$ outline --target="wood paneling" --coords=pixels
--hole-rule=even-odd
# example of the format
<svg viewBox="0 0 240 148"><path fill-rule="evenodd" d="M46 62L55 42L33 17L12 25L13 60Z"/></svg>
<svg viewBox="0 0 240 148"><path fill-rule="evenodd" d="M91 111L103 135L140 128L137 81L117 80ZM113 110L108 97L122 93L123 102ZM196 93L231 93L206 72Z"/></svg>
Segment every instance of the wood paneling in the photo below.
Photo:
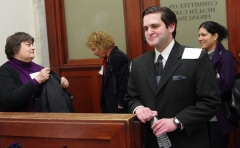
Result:
<svg viewBox="0 0 240 148"><path fill-rule="evenodd" d="M59 17L62 11L59 10L59 6L60 6L62 1L55 1L51 0L53 1L45 1L46 18L47 28L48 39L49 53L49 57L51 69L55 71L57 73L59 73L59 69L61 62L60 64L60 59L62 59L63 58L58 56L61 55L62 49L59 45L61 38L60 33L61 35L61 27L63 26L58 25L60 17Z"/></svg>
<svg viewBox="0 0 240 148"><path fill-rule="evenodd" d="M124 0L124 7L125 21L126 39L127 49L127 53L130 58L130 59L134 59L136 57L140 55L144 52L144 44L143 42L144 38L142 30L141 11L141 5L142 3L135 1L128 0Z"/></svg>
<svg viewBox="0 0 240 148"><path fill-rule="evenodd" d="M75 108L76 112L87 113L97 113L101 112L99 103L100 93L101 77L98 73L101 67L101 63L102 63L100 59L89 59L81 60L83 59L71 60L68 59L68 52L67 41L66 28L65 17L64 4L64 0L46 0L45 3L46 15L47 29L49 50L50 64L50 68L61 76L66 77L69 81L70 85L68 91L72 93L74 97L73 103Z"/></svg>
<svg viewBox="0 0 240 148"><path fill-rule="evenodd" d="M240 31L239 27L240 23L240 5L239 1L233 0L226 0L227 19L227 22L229 34L228 43L229 49L234 55L239 62L240 60ZM238 71L236 72L240 73L240 70L238 66Z"/></svg>
<svg viewBox="0 0 240 148"><path fill-rule="evenodd" d="M239 27L240 23L240 4L238 1L234 0L226 0L227 19L227 24L228 28L227 28L229 33L228 42L229 49L234 55L237 60L240 61L240 31ZM236 131L231 134L230 138L229 147L227 148L239 148L240 146L240 140L239 142L240 136L240 131L239 127ZM240 73L240 70L238 66L237 69L237 73Z"/></svg>
<svg viewBox="0 0 240 148"><path fill-rule="evenodd" d="M68 148L76 147L79 148L91 148L95 147L100 148L142 148L142 141L143 134L139 132L141 132L141 128L142 124L136 119L135 115L129 114L91 114L69 113L0 113L0 125L1 129L0 136L0 147L6 147L10 145L14 142L18 142L23 148L62 148L65 146Z"/></svg>
<svg viewBox="0 0 240 148"><path fill-rule="evenodd" d="M81 113L99 113L101 112L100 107L100 102L99 100L100 96L101 82L101 77L98 73L100 67L96 67L98 68L70 68L61 70L61 75L67 77L70 84L68 91L71 92L74 97L73 104L76 111L76 112Z"/></svg>

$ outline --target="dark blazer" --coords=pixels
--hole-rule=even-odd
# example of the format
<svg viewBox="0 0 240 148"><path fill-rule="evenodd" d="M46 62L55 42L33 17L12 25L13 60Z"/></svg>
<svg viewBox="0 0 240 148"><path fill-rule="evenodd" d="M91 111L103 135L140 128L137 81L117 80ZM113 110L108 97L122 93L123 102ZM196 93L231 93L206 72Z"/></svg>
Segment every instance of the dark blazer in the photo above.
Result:
<svg viewBox="0 0 240 148"><path fill-rule="evenodd" d="M231 98L231 91L234 85L235 81L235 75L236 69L235 60L233 55L230 51L226 50L222 44L220 43L218 43L217 47L215 50L213 55L211 59L211 62L214 68L215 73L219 75L217 78L219 86L221 98L221 103L222 101L221 107L216 116L220 127L223 134L225 134L229 133L233 131L238 127L238 123L232 123L228 121L225 115L224 110L224 101Z"/></svg>
<svg viewBox="0 0 240 148"><path fill-rule="evenodd" d="M216 78L209 58L207 52L202 51L199 59L181 59L185 47L175 42L175 43L165 65L158 88L157 89L154 68L155 51L153 50L138 57L132 61L132 66L128 86L128 93L125 98L128 103L129 111L131 114L137 106L143 106L148 107L152 110L158 111L158 118L170 118L177 117L182 123L185 129L180 132L176 131L167 133L172 144L172 148L208 148L209 146L207 127L207 121L213 117L219 109L220 103L220 98ZM156 138L151 129L148 122L146 125L146 141L145 148L156 148L158 147Z"/></svg>
<svg viewBox="0 0 240 148"><path fill-rule="evenodd" d="M103 113L122 113L126 112L126 109L118 109L118 104L121 106L125 107L126 105L125 106L124 96L126 95L129 75L129 66L128 68L129 58L122 52L116 51L119 50L117 46L115 46L110 53L111 56L110 56L113 70L110 70L109 63L107 63L106 77L102 76L102 83L101 94L100 103L101 109ZM113 78L114 74L112 73L115 73L116 79L116 88L117 92L115 95L114 93Z"/></svg>

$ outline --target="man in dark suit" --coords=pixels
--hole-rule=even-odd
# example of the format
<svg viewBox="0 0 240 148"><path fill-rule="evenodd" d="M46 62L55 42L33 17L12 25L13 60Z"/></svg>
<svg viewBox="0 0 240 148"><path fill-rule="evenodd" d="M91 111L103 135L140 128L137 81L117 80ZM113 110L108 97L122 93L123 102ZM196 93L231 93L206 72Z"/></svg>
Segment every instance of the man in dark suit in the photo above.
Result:
<svg viewBox="0 0 240 148"><path fill-rule="evenodd" d="M176 15L167 7L152 6L144 10L142 14L144 32L147 42L151 46L155 49L138 57L132 61L131 71L128 86L128 93L125 97L125 99L128 103L129 112L134 113L142 123L146 123L146 127L145 148L158 148L157 140L156 136L166 133L171 142L172 148L208 148L209 146L207 127L207 121L213 117L219 109L220 103L220 98L217 83L213 69L207 53L199 49L186 48L175 41L177 22ZM159 55L163 57L162 61L163 65L163 68L161 76L156 76L156 71L157 67L154 67L154 63L156 63ZM152 119L152 114L157 115L160 120L156 121L151 127L148 121ZM160 81L158 84L155 80L160 77Z"/></svg>

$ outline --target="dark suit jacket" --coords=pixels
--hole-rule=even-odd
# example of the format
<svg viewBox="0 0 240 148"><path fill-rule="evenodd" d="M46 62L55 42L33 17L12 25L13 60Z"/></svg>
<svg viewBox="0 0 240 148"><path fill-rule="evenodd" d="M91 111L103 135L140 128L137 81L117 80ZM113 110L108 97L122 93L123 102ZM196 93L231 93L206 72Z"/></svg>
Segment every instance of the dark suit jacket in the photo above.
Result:
<svg viewBox="0 0 240 148"><path fill-rule="evenodd" d="M167 134L169 137L172 144L172 148L205 148L209 147L207 128L207 121L215 115L219 108L220 104L220 99L217 82L215 76L208 54L204 51L202 51L199 59L181 59L185 47L175 42L174 46L166 62L158 88L157 89L154 68L155 51L153 50L138 57L132 61L132 66L128 86L128 93L125 98L128 102L129 112L133 112L136 107L141 105L149 108L158 111L158 118L170 118L177 117L183 124L184 128L181 132L175 131ZM157 148L157 142L148 122L146 125L146 148Z"/></svg>
<svg viewBox="0 0 240 148"><path fill-rule="evenodd" d="M119 50L117 46L115 46L112 50L110 54L112 55L108 57L111 58L112 68L114 69L110 70L109 67L109 63L107 63L106 77L102 76L102 86L100 102L102 112L105 113L122 113L126 112L126 108L122 109L118 109L118 104L124 107L127 105L125 105L124 96L126 95L129 75L129 66L128 68L129 58L122 52L116 51ZM114 95L113 79L114 73L116 77L116 87L117 93L115 94Z"/></svg>

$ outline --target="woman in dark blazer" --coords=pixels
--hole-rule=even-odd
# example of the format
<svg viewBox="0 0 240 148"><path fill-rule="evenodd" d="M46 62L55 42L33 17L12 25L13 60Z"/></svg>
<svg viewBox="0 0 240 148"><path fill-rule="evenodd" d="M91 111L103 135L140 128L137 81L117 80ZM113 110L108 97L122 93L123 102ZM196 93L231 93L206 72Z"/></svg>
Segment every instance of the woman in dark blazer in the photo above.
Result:
<svg viewBox="0 0 240 148"><path fill-rule="evenodd" d="M228 33L225 27L215 22L211 21L203 22L199 27L199 36L198 40L202 48L207 51L211 60L218 82L220 91L222 106L218 113L210 120L209 125L209 135L210 140L211 148L228 148L229 137L230 133L236 129L238 123L233 123L228 121L224 112L224 104L225 100L231 98L231 89L233 88L235 80L235 75L236 69L234 57L231 52L225 49L225 48L221 43L222 40L228 37Z"/></svg>
<svg viewBox="0 0 240 148"><path fill-rule="evenodd" d="M102 59L103 59L103 65L99 73L102 75L102 84L100 102L101 109L103 113L122 113L126 112L124 97L124 96L127 92L128 79L129 75L129 59L126 54L119 50L117 46L115 46L115 43L113 37L106 32L102 31L95 31L87 38L86 45L92 50L92 54L97 56Z"/></svg>

